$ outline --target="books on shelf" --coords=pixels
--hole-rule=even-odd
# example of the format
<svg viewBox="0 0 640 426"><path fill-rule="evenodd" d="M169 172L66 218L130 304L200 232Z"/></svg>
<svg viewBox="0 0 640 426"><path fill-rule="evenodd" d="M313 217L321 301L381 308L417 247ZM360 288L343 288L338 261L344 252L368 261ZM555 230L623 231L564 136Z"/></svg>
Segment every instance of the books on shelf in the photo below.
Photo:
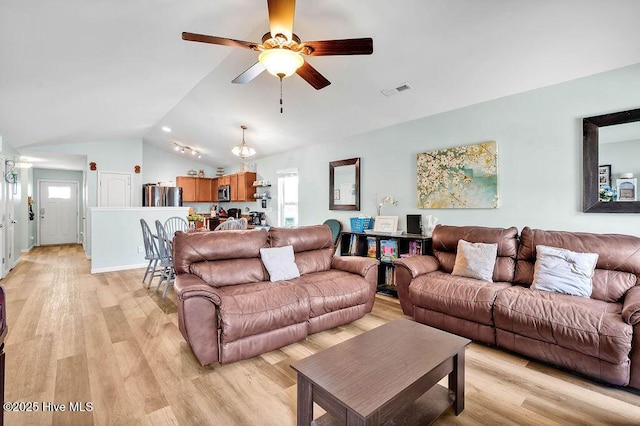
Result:
<svg viewBox="0 0 640 426"><path fill-rule="evenodd" d="M358 254L358 236L354 234L353 233L350 237L349 249L348 254L354 256Z"/></svg>
<svg viewBox="0 0 640 426"><path fill-rule="evenodd" d="M380 240L380 260L383 262L390 262L398 257L398 244L397 240Z"/></svg>
<svg viewBox="0 0 640 426"><path fill-rule="evenodd" d="M384 279L384 283L388 286L395 286L394 273L395 269L391 267L387 267L385 268Z"/></svg>
<svg viewBox="0 0 640 426"><path fill-rule="evenodd" d="M376 258L377 255L376 250L376 238L374 237L367 237L367 257Z"/></svg>

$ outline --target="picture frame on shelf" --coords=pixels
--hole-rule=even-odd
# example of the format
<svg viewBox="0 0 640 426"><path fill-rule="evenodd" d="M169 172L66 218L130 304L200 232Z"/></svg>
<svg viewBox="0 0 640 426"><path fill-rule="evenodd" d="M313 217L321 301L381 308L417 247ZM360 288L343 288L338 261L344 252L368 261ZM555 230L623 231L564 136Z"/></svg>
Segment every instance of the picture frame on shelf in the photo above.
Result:
<svg viewBox="0 0 640 426"><path fill-rule="evenodd" d="M617 201L628 202L633 201L637 201L637 178L621 178L616 180L616 187L618 196Z"/></svg>
<svg viewBox="0 0 640 426"><path fill-rule="evenodd" d="M610 163L605 165L599 165L598 170L598 178L599 188L601 189L606 186L612 187L611 186L611 167Z"/></svg>
<svg viewBox="0 0 640 426"><path fill-rule="evenodd" d="M398 223L398 216L376 216L374 223L374 232L396 232Z"/></svg>

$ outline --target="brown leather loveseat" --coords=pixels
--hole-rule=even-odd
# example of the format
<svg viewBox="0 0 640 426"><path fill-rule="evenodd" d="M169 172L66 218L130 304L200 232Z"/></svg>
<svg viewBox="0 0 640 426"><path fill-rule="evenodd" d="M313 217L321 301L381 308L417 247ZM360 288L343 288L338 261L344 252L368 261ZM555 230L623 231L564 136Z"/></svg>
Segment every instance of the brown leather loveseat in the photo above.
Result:
<svg viewBox="0 0 640 426"><path fill-rule="evenodd" d="M433 256L420 256L400 259L395 263L398 294L404 313L412 316L418 321L491 345L495 345L616 385L640 388L640 238L632 236L538 230L525 227L519 236L516 228L492 228L468 226L437 226L433 234ZM591 281L592 289L590 298L540 290L531 288L539 245L561 248L581 253L597 253L598 257ZM473 243L497 244L497 254L491 282L452 274L457 254L457 246L460 239Z"/></svg>
<svg viewBox="0 0 640 426"><path fill-rule="evenodd" d="M294 228L277 228L254 230L220 231L190 234L178 232L174 239L174 265L176 272L175 290L177 295L179 328L200 363L206 365L214 362L227 363L255 356L287 345L303 339L309 334L346 324L362 317L372 309L375 296L378 269L377 260L358 257L335 257L331 230L327 225ZM261 249L292 246L300 277L272 282L261 257Z"/></svg>

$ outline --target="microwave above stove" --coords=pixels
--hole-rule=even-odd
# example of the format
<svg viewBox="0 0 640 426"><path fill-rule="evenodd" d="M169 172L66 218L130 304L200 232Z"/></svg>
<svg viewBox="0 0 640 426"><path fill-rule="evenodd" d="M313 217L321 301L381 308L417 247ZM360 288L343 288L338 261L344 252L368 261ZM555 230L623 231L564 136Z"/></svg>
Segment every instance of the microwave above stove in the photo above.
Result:
<svg viewBox="0 0 640 426"><path fill-rule="evenodd" d="M227 202L231 201L230 190L230 185L222 185L218 187L218 201L223 202Z"/></svg>

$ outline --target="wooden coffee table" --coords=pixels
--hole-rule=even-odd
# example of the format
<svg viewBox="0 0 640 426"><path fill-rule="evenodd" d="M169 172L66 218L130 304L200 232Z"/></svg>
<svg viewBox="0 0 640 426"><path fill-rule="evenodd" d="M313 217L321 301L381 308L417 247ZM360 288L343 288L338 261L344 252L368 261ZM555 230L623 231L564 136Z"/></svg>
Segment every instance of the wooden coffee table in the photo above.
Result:
<svg viewBox="0 0 640 426"><path fill-rule="evenodd" d="M297 425L312 425L314 402L327 411L328 415L322 416L313 423L320 424L374 425L383 424L393 420L394 424L425 424L440 415L452 403L456 416L464 410L464 350L470 340L406 319L398 319L294 363L290 366L297 371ZM436 384L448 374L448 389Z"/></svg>

